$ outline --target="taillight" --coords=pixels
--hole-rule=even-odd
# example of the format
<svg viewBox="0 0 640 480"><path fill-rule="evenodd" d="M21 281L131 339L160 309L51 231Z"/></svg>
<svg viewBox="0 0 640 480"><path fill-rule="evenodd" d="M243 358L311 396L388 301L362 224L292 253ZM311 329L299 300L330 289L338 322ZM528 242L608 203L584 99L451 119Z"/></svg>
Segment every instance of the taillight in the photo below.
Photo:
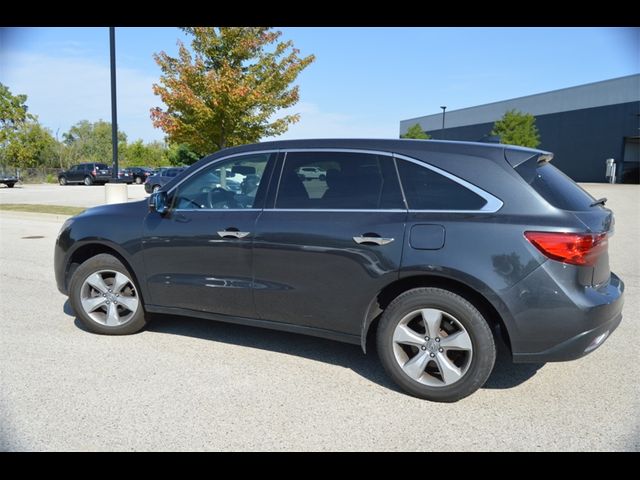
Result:
<svg viewBox="0 0 640 480"><path fill-rule="evenodd" d="M552 259L566 263L576 265L591 266L595 265L599 256L607 250L608 244L607 233L591 234L554 232L537 232L529 231L524 234L527 239L546 256Z"/></svg>
<svg viewBox="0 0 640 480"><path fill-rule="evenodd" d="M92 172L91 172L93 176L96 176L97 174L97 167L94 166L94 168Z"/></svg>

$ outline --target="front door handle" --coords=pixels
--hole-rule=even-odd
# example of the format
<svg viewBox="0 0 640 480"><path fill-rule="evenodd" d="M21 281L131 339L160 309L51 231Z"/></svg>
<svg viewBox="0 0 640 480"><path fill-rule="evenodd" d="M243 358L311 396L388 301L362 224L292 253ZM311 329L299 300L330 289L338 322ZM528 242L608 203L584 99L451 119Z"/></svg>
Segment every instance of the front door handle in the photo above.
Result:
<svg viewBox="0 0 640 480"><path fill-rule="evenodd" d="M394 238L386 238L374 236L354 236L353 239L356 243L361 244L373 244L383 246L381 245L386 245L394 241Z"/></svg>
<svg viewBox="0 0 640 480"><path fill-rule="evenodd" d="M249 232L241 232L234 229L235 230L231 230L219 231L217 232L220 237L225 238L239 238L237 239L243 238L249 235L251 233Z"/></svg>

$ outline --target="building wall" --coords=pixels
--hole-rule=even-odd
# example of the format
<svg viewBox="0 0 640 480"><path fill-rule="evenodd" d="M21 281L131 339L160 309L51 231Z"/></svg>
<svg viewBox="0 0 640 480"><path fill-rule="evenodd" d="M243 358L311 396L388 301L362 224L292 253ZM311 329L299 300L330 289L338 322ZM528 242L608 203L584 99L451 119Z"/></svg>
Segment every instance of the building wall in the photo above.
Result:
<svg viewBox="0 0 640 480"><path fill-rule="evenodd" d="M538 115L536 121L541 140L540 148L554 153L553 164L559 168L576 181L587 182L605 182L605 159L614 158L618 162L622 162L624 151L624 136L639 136L640 101ZM493 127L493 122L442 129L426 130L435 139L478 141L489 134Z"/></svg>

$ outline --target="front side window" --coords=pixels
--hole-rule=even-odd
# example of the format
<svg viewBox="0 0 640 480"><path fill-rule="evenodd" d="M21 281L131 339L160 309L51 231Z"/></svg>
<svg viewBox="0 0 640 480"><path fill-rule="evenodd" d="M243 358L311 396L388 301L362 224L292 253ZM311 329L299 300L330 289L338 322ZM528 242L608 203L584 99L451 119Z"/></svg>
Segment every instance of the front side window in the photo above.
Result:
<svg viewBox="0 0 640 480"><path fill-rule="evenodd" d="M484 198L455 181L424 166L397 158L397 163L400 177L409 209L418 210L460 210L467 211L480 210L487 202Z"/></svg>
<svg viewBox="0 0 640 480"><path fill-rule="evenodd" d="M242 209L254 207L256 197L270 154L264 153L236 157L218 162L200 171L178 186L172 200L174 208L178 210L190 209Z"/></svg>
<svg viewBox="0 0 640 480"><path fill-rule="evenodd" d="M404 209L404 207L392 157L361 153L310 151L308 152L291 152L287 153L280 179L275 208L294 209Z"/></svg>

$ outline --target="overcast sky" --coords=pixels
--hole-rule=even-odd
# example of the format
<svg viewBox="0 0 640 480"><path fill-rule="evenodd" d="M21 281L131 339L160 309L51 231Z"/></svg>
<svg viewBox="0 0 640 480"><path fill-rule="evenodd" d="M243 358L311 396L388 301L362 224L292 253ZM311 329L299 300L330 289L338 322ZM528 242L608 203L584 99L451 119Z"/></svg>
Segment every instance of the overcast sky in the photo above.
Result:
<svg viewBox="0 0 640 480"><path fill-rule="evenodd" d="M342 137L398 137L400 120L439 112L442 104L450 110L632 74L640 72L640 29L621 28L281 28L285 39L292 39L303 55L314 53L317 60L300 75L301 99L293 111L301 113L301 121L280 138ZM27 93L30 111L38 115L42 123L53 131L62 133L79 120L110 120L108 28L6 28L0 30L0 80L15 93ZM116 28L119 126L133 140L140 138L146 141L163 139L163 133L152 126L148 109L159 104L150 87L161 74L151 55L161 50L175 55L177 38L188 40L178 28Z"/></svg>

